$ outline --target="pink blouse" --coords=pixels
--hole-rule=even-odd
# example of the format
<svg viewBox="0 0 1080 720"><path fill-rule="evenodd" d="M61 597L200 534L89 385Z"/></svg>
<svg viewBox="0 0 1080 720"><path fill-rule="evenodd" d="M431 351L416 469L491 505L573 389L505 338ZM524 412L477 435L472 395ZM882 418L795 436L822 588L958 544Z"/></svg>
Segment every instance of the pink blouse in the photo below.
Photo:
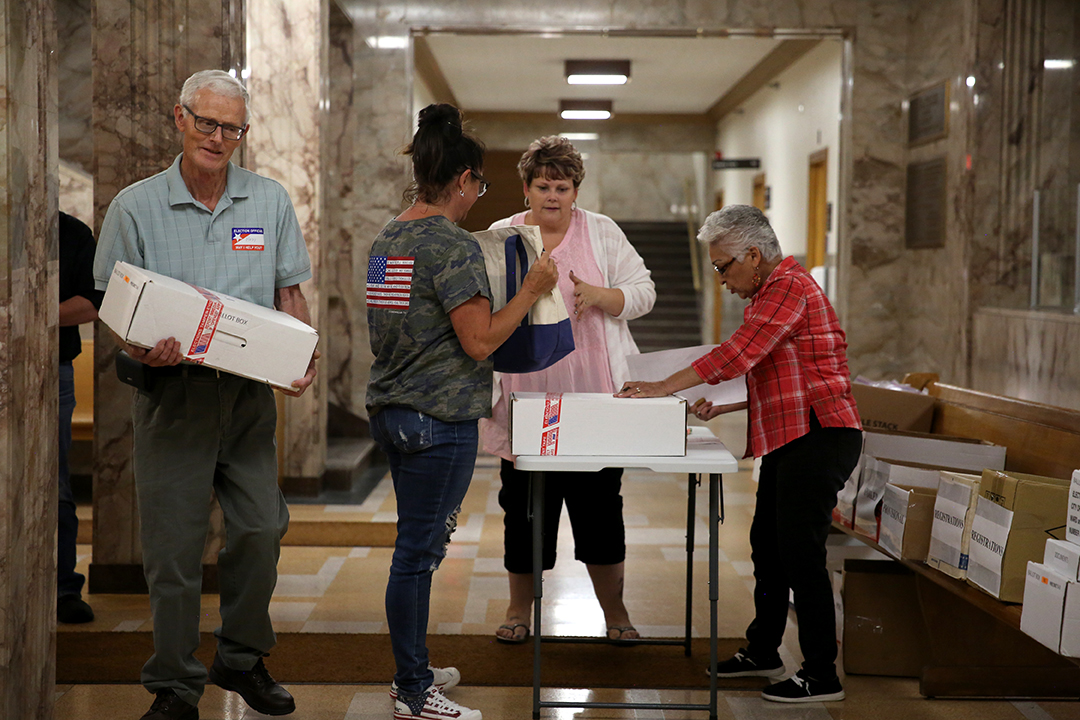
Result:
<svg viewBox="0 0 1080 720"><path fill-rule="evenodd" d="M585 213L575 210L564 239L551 253L559 269L558 286L569 314L575 343L575 350L551 367L534 373L514 374L501 374L501 398L494 408L491 420L481 420L481 441L485 451L508 460L515 459L510 452L508 404L512 392L558 392L613 393L615 389L611 375L603 319L604 311L595 306L587 308L579 318L574 313L574 283L569 277L571 270L581 281L596 286L603 286L603 278L595 259L587 231ZM525 213L512 217L512 224L523 224Z"/></svg>

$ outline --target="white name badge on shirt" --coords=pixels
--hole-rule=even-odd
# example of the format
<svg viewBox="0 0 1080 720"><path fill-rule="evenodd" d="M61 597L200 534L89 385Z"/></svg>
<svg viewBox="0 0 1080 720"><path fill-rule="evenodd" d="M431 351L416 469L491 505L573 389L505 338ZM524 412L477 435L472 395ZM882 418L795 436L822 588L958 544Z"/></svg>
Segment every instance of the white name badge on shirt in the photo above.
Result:
<svg viewBox="0 0 1080 720"><path fill-rule="evenodd" d="M264 232L262 228L232 228L232 249L238 251L264 251Z"/></svg>

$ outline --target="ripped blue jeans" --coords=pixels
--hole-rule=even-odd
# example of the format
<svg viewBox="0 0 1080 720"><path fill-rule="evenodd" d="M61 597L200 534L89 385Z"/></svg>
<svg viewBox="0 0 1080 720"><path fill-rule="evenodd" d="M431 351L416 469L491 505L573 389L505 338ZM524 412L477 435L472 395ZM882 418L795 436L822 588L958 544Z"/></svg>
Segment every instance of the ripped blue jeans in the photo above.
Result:
<svg viewBox="0 0 1080 720"><path fill-rule="evenodd" d="M395 680L400 695L415 696L426 691L433 681L426 642L432 575L445 556L451 533L455 529L461 503L470 484L476 459L478 440L478 421L444 422L413 409L399 406L386 406L371 418L371 434L389 460L398 509L397 535L385 600L387 620L396 666Z"/></svg>

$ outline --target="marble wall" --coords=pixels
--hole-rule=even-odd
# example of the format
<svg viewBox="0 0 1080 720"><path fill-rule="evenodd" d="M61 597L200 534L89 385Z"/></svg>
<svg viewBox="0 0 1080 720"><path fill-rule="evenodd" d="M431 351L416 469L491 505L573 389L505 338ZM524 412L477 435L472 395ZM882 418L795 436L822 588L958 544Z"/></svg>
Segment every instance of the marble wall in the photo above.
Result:
<svg viewBox="0 0 1080 720"><path fill-rule="evenodd" d="M59 157L76 169L89 173L93 167L92 98L93 90L91 53L91 0L55 0L57 29L57 37L65 40L57 45L59 107Z"/></svg>
<svg viewBox="0 0 1080 720"><path fill-rule="evenodd" d="M402 51L370 48L362 39L378 32L367 17L354 18L353 69L354 78L353 115L350 131L356 144L352 166L351 196L355 201L348 211L350 267L349 274L337 273L337 307L331 319L342 318L327 329L335 335L347 330L351 355L335 354L337 366L328 371L345 379L344 362L348 361L348 382L340 385L334 396L348 402L347 409L362 418L367 418L364 402L372 360L366 315L365 293L367 265L371 244L382 227L402 210L401 194L411 177L407 159L399 153L411 141L412 127L411 113L412 85L408 55Z"/></svg>
<svg viewBox="0 0 1080 720"><path fill-rule="evenodd" d="M974 312L971 386L982 391L1073 409L1080 409L1080 355L1075 351L1080 345L1080 317L1073 314L998 308L983 308Z"/></svg>
<svg viewBox="0 0 1080 720"><path fill-rule="evenodd" d="M327 376L328 402L358 417L366 417L364 406L364 388L356 385L353 378L359 369L353 358L369 352L366 345L358 346L358 340L365 337L357 325L357 294L363 287L355 283L365 281L354 257L355 236L360 209L364 203L357 185L362 179L357 172L358 155L367 152L367 146L356 133L357 110L355 104L359 80L354 69L354 56L365 41L357 37L350 18L335 4L331 4L329 28L329 114L325 126L328 139L327 176L326 240L324 250L324 286L327 297L327 313L323 324L327 331L323 369Z"/></svg>
<svg viewBox="0 0 1080 720"><path fill-rule="evenodd" d="M56 367L58 308L57 193L57 121L54 5L48 0L3 0L0 4L0 717L24 720L49 720L52 716L55 668L55 542L57 507L57 372Z"/></svg>
<svg viewBox="0 0 1080 720"><path fill-rule="evenodd" d="M245 67L244 51L243 0L195 0L176 6L127 0L94 0L92 57L94 66L93 97L93 156L95 231L99 228L109 204L119 190L168 167L182 147L171 114L184 80L197 70L213 68L240 71ZM117 381L114 366L116 347L106 329L97 328L95 352L95 435L93 560L90 567L90 591L135 591L143 584L137 507L131 463L131 389ZM214 512L203 563L214 564L224 534L219 509Z"/></svg>
<svg viewBox="0 0 1080 720"><path fill-rule="evenodd" d="M329 29L329 2L307 3L290 0L245 0L246 10L248 87L252 97L252 131L247 139L247 168L281 183L290 194L312 263L313 278L300 286L309 304L312 325L319 330L327 308L327 295L323 288L325 218L328 196L326 191L329 145L324 125L327 120ZM326 468L326 412L327 368L321 365L315 384L300 398L285 398L280 472L289 484L300 487L317 487ZM327 334L324 328L320 334L322 352L327 353Z"/></svg>

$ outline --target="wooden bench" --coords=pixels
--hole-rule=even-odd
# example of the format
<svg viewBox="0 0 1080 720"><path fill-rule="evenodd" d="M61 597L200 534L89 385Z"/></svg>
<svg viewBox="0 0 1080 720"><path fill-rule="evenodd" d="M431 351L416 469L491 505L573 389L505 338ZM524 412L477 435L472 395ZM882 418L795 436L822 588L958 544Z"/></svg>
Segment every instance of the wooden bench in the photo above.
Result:
<svg viewBox="0 0 1080 720"><path fill-rule="evenodd" d="M920 692L927 697L1080 697L1080 662L1058 655L1020 631L1021 605L1004 603L962 581L958 581L922 563L899 561L916 573L916 584L927 635L928 651L920 678ZM1080 412L943 384L933 374L909 374L903 381L935 397L933 433L989 440L1007 448L1006 470L1065 478L1080 467ZM870 545L882 549L863 535L840 528Z"/></svg>

